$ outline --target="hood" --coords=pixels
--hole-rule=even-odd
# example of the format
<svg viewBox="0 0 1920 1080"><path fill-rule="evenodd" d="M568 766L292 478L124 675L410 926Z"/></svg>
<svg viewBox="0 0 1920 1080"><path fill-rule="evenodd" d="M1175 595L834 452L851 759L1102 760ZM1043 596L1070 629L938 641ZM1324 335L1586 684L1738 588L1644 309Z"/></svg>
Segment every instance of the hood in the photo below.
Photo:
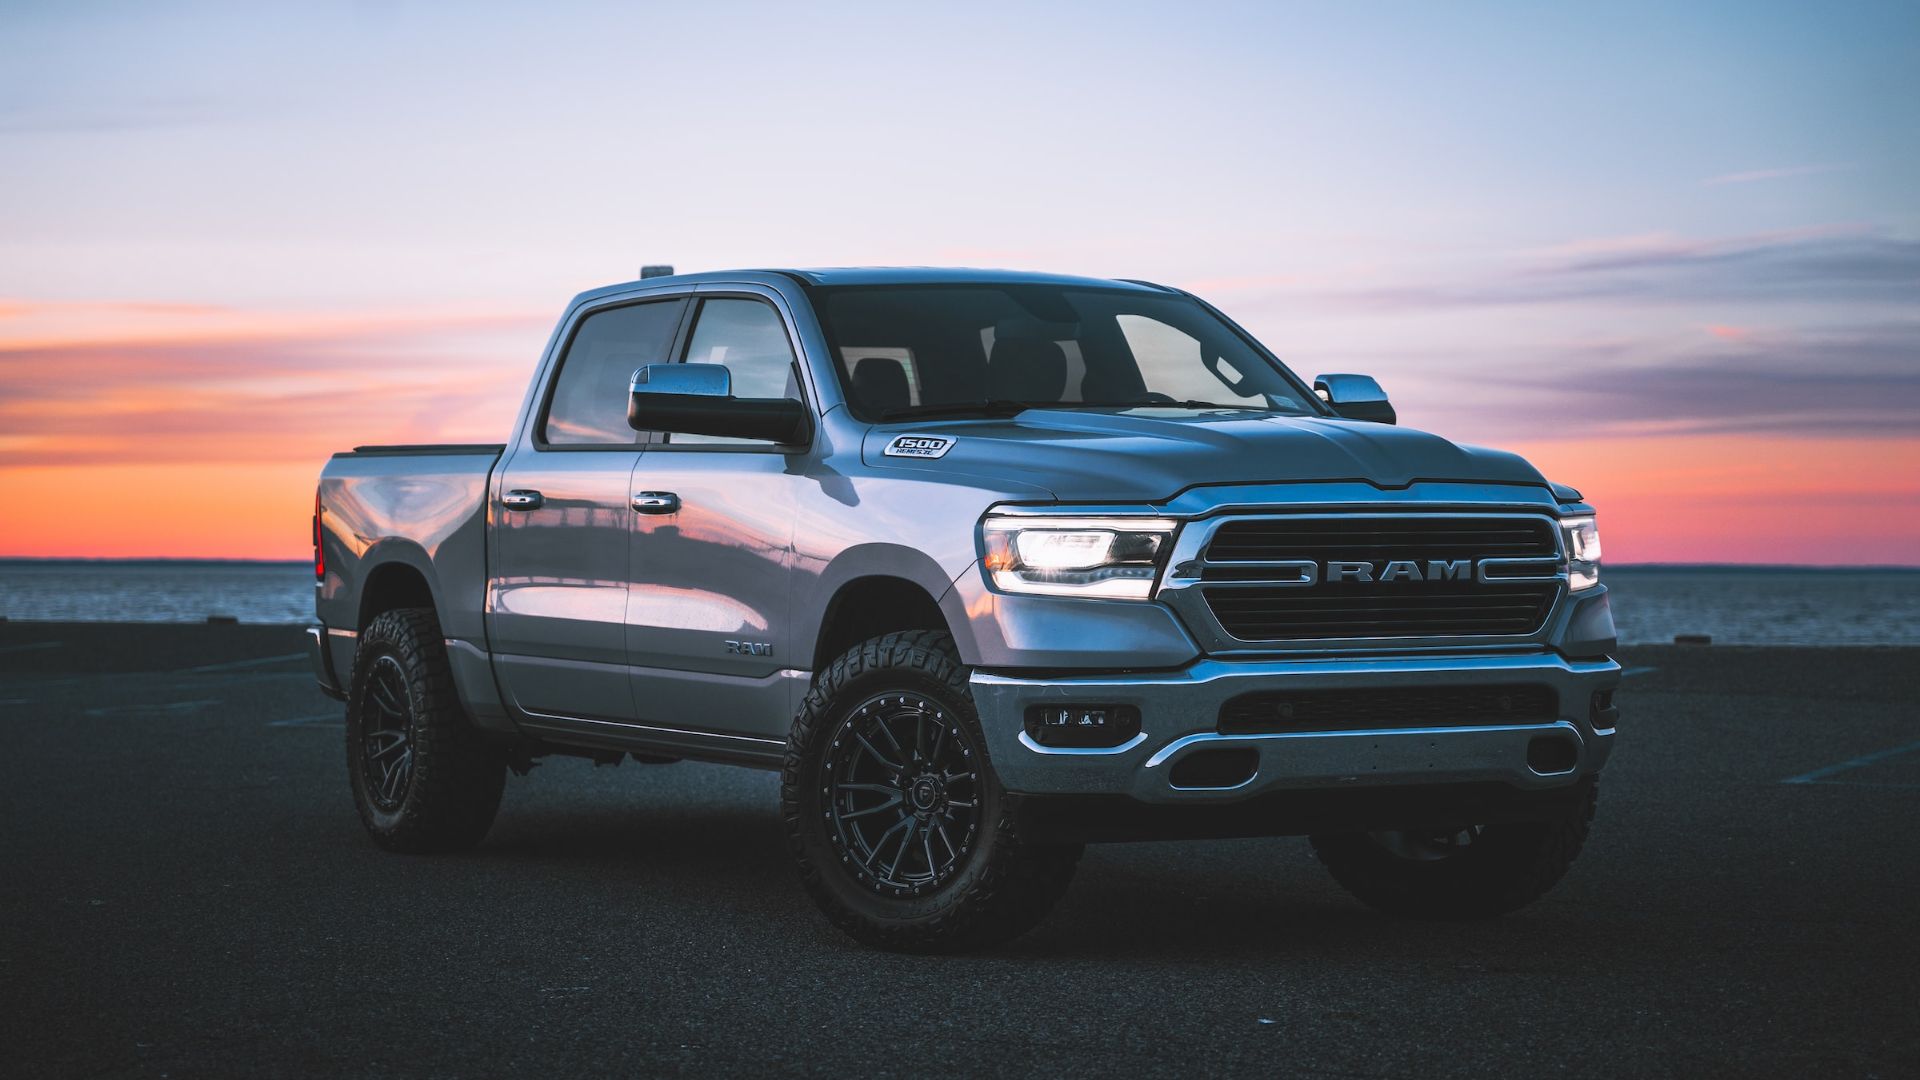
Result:
<svg viewBox="0 0 1920 1080"><path fill-rule="evenodd" d="M871 467L968 473L1040 487L1066 502L1159 502L1193 485L1354 480L1397 489L1421 480L1547 485L1540 473L1516 454L1458 444L1419 430L1351 420L1290 417L1234 411L1200 412L1144 408L1119 413L1030 410L1008 419L943 419L875 426L867 435L862 458ZM941 435L957 440L939 459L885 456L882 451L900 435Z"/></svg>

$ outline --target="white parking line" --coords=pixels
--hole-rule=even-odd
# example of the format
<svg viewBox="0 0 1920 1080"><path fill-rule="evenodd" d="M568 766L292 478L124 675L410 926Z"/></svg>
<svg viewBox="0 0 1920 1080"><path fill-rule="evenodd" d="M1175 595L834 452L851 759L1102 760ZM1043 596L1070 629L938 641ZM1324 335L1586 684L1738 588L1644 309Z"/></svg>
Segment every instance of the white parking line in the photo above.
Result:
<svg viewBox="0 0 1920 1080"><path fill-rule="evenodd" d="M1825 786L1844 786L1862 788L1901 790L1920 790L1920 783L1908 783L1838 780L1816 780L1808 783Z"/></svg>
<svg viewBox="0 0 1920 1080"><path fill-rule="evenodd" d="M55 640L50 642L36 642L0 647L0 654L7 654L59 648L64 644Z"/></svg>
<svg viewBox="0 0 1920 1080"><path fill-rule="evenodd" d="M215 673L233 671L303 660L308 659L304 653L296 653L277 656L215 664L185 669L184 673Z"/></svg>
<svg viewBox="0 0 1920 1080"><path fill-rule="evenodd" d="M195 712L210 706L221 704L221 699L205 699L163 704L165 705L143 704L116 706L106 706L86 709L83 714L91 718L165 713L171 714Z"/></svg>
<svg viewBox="0 0 1920 1080"><path fill-rule="evenodd" d="M268 722L267 726L274 727L344 727L344 722L339 712L306 716Z"/></svg>
<svg viewBox="0 0 1920 1080"><path fill-rule="evenodd" d="M1865 755L1782 780L1783 784L1809 784L1827 782L1858 784L1854 781L1827 781L1826 778L1847 770L1858 768L1900 755L1920 750L1920 742L1913 742L1905 745Z"/></svg>

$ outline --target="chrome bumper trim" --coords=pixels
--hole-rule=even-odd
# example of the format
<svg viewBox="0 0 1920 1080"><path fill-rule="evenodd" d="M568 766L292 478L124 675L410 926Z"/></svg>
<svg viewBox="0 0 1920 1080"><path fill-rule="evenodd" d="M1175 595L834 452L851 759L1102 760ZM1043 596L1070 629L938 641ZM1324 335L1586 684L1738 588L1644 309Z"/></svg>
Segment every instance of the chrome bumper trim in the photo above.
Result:
<svg viewBox="0 0 1920 1080"><path fill-rule="evenodd" d="M1589 716L1591 694L1618 685L1620 668L1613 660L1577 661L1539 652L1251 661L1201 660L1179 671L1020 678L1016 673L974 672L971 686L994 767L1008 791L1033 794L1123 794L1151 803L1241 799L1276 790L1495 781L1530 790L1563 786L1601 769L1612 747L1612 730L1594 731ZM1217 731L1220 707L1240 694L1260 691L1465 685L1521 680L1552 685L1559 697L1561 715L1552 721L1498 726L1456 726L1437 716L1421 727L1230 734ZM1039 747L1023 731L1028 706L1092 701L1140 708L1142 732L1123 746L1089 750ZM1232 789L1174 788L1168 765L1191 753L1228 747L1254 749L1260 760L1253 778ZM1529 743L1544 735L1571 741L1577 750L1573 769L1548 774L1527 765Z"/></svg>
<svg viewBox="0 0 1920 1080"><path fill-rule="evenodd" d="M1117 746L1105 747L1048 747L1038 743L1023 729L1018 736L1019 742L1028 749L1036 753L1047 755L1112 755L1121 754L1131 750L1145 742L1147 738L1146 732L1138 733L1131 739Z"/></svg>

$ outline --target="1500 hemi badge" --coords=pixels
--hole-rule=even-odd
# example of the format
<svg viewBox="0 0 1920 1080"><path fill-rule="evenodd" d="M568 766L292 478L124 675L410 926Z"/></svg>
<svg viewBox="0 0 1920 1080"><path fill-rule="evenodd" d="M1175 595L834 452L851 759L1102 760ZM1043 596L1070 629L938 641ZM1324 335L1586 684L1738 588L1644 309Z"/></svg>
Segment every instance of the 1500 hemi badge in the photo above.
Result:
<svg viewBox="0 0 1920 1080"><path fill-rule="evenodd" d="M952 437L935 435L901 435L894 438L883 451L884 456L937 459L945 455L957 441Z"/></svg>

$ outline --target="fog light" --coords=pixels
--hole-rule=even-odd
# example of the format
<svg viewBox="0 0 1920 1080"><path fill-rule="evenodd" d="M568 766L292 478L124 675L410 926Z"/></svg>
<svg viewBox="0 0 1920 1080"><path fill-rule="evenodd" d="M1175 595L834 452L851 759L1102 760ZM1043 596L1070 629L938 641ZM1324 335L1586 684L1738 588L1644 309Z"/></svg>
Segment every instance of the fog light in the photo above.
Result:
<svg viewBox="0 0 1920 1080"><path fill-rule="evenodd" d="M1026 711L1025 728L1029 737L1041 746L1067 748L1101 748L1117 746L1135 737L1140 732L1140 712L1131 705L1069 705L1032 706Z"/></svg>

